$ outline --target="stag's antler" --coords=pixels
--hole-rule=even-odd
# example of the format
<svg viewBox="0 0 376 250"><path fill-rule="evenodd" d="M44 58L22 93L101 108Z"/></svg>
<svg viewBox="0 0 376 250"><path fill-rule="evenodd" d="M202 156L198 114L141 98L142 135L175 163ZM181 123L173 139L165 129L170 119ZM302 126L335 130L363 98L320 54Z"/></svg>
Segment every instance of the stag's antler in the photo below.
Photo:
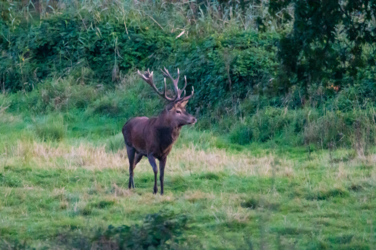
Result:
<svg viewBox="0 0 376 250"><path fill-rule="evenodd" d="M184 76L185 82L184 88L180 90L178 86L179 76L180 78L180 72L178 68L177 72L178 70L178 75L177 79L174 79L170 74L166 68L163 69L165 70L161 70L164 76L169 78L172 80L173 84L174 91L176 95L173 99L167 96L166 89L166 78L164 78L164 89L163 93L159 92L155 85L153 81L153 72L150 72L148 68L148 71L144 73L146 74L141 74L139 70L138 73L141 76L143 80L149 84L160 96L167 100L171 102L176 102L190 99L193 95L194 93L194 89L192 85L192 90L191 95L185 97L186 92L185 89L187 85L187 81L186 76ZM181 95L183 92L184 92L184 94L182 98Z"/></svg>
<svg viewBox="0 0 376 250"><path fill-rule="evenodd" d="M139 70L137 72L141 77L144 81L148 83L161 97L171 102L175 100L174 98L171 98L167 96L166 89L166 80L164 86L164 91L163 93L159 92L159 91L155 85L153 79L153 70L151 73L148 68L148 71L144 73L146 74L141 74Z"/></svg>

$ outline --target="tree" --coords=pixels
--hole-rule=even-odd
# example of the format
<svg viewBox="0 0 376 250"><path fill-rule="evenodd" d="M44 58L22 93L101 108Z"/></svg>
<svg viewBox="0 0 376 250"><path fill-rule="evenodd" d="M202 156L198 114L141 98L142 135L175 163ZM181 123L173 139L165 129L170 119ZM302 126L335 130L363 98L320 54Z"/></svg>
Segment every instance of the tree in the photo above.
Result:
<svg viewBox="0 0 376 250"><path fill-rule="evenodd" d="M282 63L281 82L286 89L296 82L300 83L306 88L313 82L320 82L324 85L332 84L341 87L345 78L353 81L364 68L373 73L375 69L376 15L376 0L269 0L269 12L273 17L282 12L287 16L293 16L293 29L282 37L279 44L279 51L278 56ZM293 15L284 10L290 5L294 5Z"/></svg>

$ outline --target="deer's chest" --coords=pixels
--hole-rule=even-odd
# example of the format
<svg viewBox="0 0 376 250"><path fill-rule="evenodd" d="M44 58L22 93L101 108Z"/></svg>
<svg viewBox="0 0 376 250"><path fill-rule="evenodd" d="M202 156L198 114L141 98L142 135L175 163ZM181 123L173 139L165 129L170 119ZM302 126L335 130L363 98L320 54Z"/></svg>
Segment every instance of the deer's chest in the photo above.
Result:
<svg viewBox="0 0 376 250"><path fill-rule="evenodd" d="M159 147L159 153L165 156L167 156L170 152L172 148L173 145L177 139L179 135L181 129L177 128L162 127L158 129Z"/></svg>

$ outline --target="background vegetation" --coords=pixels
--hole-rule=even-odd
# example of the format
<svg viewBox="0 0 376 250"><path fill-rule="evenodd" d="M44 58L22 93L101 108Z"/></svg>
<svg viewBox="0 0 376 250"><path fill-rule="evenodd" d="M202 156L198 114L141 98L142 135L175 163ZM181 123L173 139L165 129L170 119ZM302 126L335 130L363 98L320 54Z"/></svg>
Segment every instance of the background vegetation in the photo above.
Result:
<svg viewBox="0 0 376 250"><path fill-rule="evenodd" d="M41 248L113 249L194 248L331 248L372 249L375 241L375 157L374 146L376 133L375 114L375 3L351 1L164 1L88 0L74 1L56 0L22 1L0 0L0 169L1 247L6 249ZM185 128L168 163L166 197L151 196L152 176L145 160L136 170L136 191L127 191L127 162L120 130L126 120L133 116L156 115L163 107L163 102L137 77L136 70L154 69L157 84L163 80L158 71L164 65L174 74L178 67L188 78L188 89L195 88L195 95L189 104L189 111L200 119L194 128Z"/></svg>

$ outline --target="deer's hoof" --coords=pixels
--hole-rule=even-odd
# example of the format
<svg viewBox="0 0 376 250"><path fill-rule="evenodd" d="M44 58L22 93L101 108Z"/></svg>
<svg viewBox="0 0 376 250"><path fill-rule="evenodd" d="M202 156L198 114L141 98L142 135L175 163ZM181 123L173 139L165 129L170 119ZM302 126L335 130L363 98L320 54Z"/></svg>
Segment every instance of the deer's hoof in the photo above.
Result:
<svg viewBox="0 0 376 250"><path fill-rule="evenodd" d="M132 178L130 178L129 181L128 187L129 189L133 188L134 190L135 186L134 183L134 179Z"/></svg>

